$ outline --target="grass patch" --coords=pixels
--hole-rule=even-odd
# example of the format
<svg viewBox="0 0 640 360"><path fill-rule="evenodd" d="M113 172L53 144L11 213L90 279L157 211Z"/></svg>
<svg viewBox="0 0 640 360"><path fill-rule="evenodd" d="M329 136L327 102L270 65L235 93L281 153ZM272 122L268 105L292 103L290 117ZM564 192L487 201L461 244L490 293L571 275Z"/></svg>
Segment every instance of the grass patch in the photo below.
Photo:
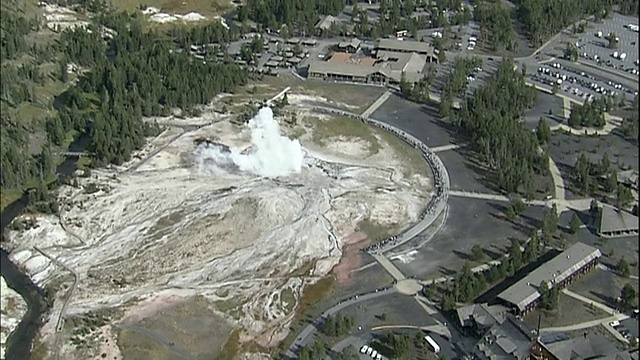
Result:
<svg viewBox="0 0 640 360"><path fill-rule="evenodd" d="M541 328L561 327L594 320L607 318L609 315L597 307L593 307L588 304L561 293L560 292L558 306L555 311L550 311L538 310L542 312L541 323ZM535 311L523 318L525 323L532 328L536 328L538 319L538 311Z"/></svg>
<svg viewBox="0 0 640 360"><path fill-rule="evenodd" d="M196 12L206 16L207 15L217 15L230 10L233 6L231 0L143 0L113 0L112 3L114 7L120 10L125 10L129 12L133 12L139 9L143 5L151 7L155 7L166 13L173 14L186 14L190 12Z"/></svg>
<svg viewBox="0 0 640 360"><path fill-rule="evenodd" d="M414 174L418 174L429 177L431 176L431 170L424 159L421 153L398 137L384 130L377 130L383 140L392 147L400 159L403 159L408 166L403 168L403 173L406 177Z"/></svg>
<svg viewBox="0 0 640 360"><path fill-rule="evenodd" d="M312 321L310 312L319 301L327 296L334 289L336 278L332 275L328 275L312 285L305 287L299 302L294 318L291 323L290 332L277 349L272 350L272 355L276 355L278 353L283 354L293 342L301 329L306 326ZM305 317L309 317L309 319L305 319Z"/></svg>
<svg viewBox="0 0 640 360"><path fill-rule="evenodd" d="M48 352L46 344L42 341L41 337L42 336L38 333L34 339L32 345L31 357L29 358L32 360L43 360L47 358Z"/></svg>
<svg viewBox="0 0 640 360"><path fill-rule="evenodd" d="M368 219L366 219L359 222L357 226L359 231L361 231L368 235L372 242L375 243L382 241L390 236L388 228L384 226L377 224L373 222Z"/></svg>
<svg viewBox="0 0 640 360"><path fill-rule="evenodd" d="M353 137L359 138L369 143L369 152L371 156L375 154L382 148L378 140L370 127L362 122L342 117L338 117L330 120L315 121L312 138L315 143L325 146L330 138L338 136Z"/></svg>
<svg viewBox="0 0 640 360"><path fill-rule="evenodd" d="M14 202L21 198L23 192L19 189L8 189L10 190L1 189L0 192L0 212L3 211L8 206Z"/></svg>
<svg viewBox="0 0 640 360"><path fill-rule="evenodd" d="M340 84L316 80L307 80L296 88L297 92L323 97L332 102L339 107L343 108L356 113L362 113L378 98L385 92L385 88L379 87L350 84Z"/></svg>
<svg viewBox="0 0 640 360"><path fill-rule="evenodd" d="M49 115L49 111L42 107L32 103L27 102L23 102L15 108L15 115L18 122L24 126L27 126L35 124L44 119Z"/></svg>
<svg viewBox="0 0 640 360"><path fill-rule="evenodd" d="M144 335L132 330L126 329L122 329L118 332L117 339L118 347L123 350L123 355L127 358L168 360L173 359L175 355L169 351L162 345L147 336Z"/></svg>
<svg viewBox="0 0 640 360"><path fill-rule="evenodd" d="M240 344L240 329L234 329L230 334L222 349L221 353L218 358L220 360L231 360L235 358L239 352L241 347Z"/></svg>
<svg viewBox="0 0 640 360"><path fill-rule="evenodd" d="M218 310L219 310L226 313L236 308L240 305L239 303L232 299L228 300L220 300L214 301L214 304Z"/></svg>
<svg viewBox="0 0 640 360"><path fill-rule="evenodd" d="M290 288L285 288L280 294L280 299L282 306L283 309L287 314L294 310L294 309L296 302L295 296L293 292Z"/></svg>

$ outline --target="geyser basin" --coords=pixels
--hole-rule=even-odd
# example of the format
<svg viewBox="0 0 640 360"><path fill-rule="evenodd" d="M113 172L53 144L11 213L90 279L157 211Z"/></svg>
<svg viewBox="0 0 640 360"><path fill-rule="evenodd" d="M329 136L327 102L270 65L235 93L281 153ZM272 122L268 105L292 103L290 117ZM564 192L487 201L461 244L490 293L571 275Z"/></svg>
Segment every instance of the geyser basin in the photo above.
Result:
<svg viewBox="0 0 640 360"><path fill-rule="evenodd" d="M197 161L202 170L216 173L222 168L226 168L230 164L234 164L241 171L265 177L272 177L285 176L300 172L303 164L304 154L298 140L292 140L281 134L279 125L274 118L272 109L268 107L263 107L258 112L256 116L249 121L248 126L251 132L251 147L248 154L243 153L242 149L235 147L230 147L228 152L220 146L211 145L205 146L200 145L197 156Z"/></svg>
<svg viewBox="0 0 640 360"><path fill-rule="evenodd" d="M40 217L38 229L10 234L13 259L27 270L39 285L55 282L56 267L32 250L37 246L79 274L79 280L64 313L70 317L92 311L125 307L132 318L150 316L170 295L175 299L197 296L227 321L242 328L242 341L254 340L263 345L273 345L285 336L296 304L284 306L281 299L299 299L302 286L323 277L340 261L345 244L364 237L357 228L384 229L394 232L415 221L430 198L430 181L425 172L414 171L420 164L406 161L411 150L391 145L392 138L374 131L364 136L329 132L341 124L329 123L330 119L297 112L298 122L308 132L297 140L290 140L282 136L269 108L263 109L247 128L239 128L225 120L178 137L181 129L168 130L147 150L152 156L130 171L119 169L96 169L90 178L79 178L80 188L62 187L67 204L62 220L68 229L82 238L87 245L77 247L78 241L64 232L55 217ZM87 347L63 346L59 356L68 360L92 358L101 354L81 353L99 349L100 345L87 335ZM209 154L214 148L199 147L194 157L193 142L200 137L229 147L229 153ZM319 124L328 124L322 133L323 144L314 141L313 130ZM109 190L86 194L82 187L91 184ZM301 276L291 276L314 262L315 268ZM301 143L307 153L305 161L313 165L322 159L322 166L304 166ZM244 165L244 171L227 171L220 161L227 161L229 168ZM201 171L201 165L218 168L216 175ZM347 277L356 262L340 269ZM65 331L72 333L72 321L64 321ZM248 155L237 154L238 149L251 149ZM276 180L269 178L275 174L288 174ZM175 348L190 350L176 341ZM379 188L394 190L380 193ZM190 333L188 329L180 329L181 333ZM279 296L285 290L289 296Z"/></svg>

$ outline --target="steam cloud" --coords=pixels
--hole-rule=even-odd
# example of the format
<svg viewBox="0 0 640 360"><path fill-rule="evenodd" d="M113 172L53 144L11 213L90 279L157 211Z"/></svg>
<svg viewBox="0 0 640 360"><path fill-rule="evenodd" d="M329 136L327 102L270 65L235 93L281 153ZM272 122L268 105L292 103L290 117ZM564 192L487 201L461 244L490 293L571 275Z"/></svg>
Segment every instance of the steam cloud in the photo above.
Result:
<svg viewBox="0 0 640 360"><path fill-rule="evenodd" d="M241 149L231 147L227 153L219 146L200 147L197 156L198 163L203 170L217 172L226 166L234 165L241 171L265 177L273 177L284 176L300 172L303 164L304 153L298 140L293 140L281 135L279 124L274 120L272 108L264 107L259 110L256 116L249 121L248 125L251 132L251 142L252 146L248 154L243 154Z"/></svg>

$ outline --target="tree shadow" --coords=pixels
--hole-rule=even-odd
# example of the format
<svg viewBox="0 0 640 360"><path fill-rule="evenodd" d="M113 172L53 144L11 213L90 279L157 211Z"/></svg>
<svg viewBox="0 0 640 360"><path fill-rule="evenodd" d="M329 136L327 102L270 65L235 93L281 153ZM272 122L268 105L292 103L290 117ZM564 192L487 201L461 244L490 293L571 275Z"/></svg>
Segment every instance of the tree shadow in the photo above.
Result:
<svg viewBox="0 0 640 360"><path fill-rule="evenodd" d="M486 257L493 261L494 260L498 260L502 258L503 256L503 254L497 251L492 250L488 248L482 248L482 250Z"/></svg>
<svg viewBox="0 0 640 360"><path fill-rule="evenodd" d="M591 290L588 292L599 299L606 305L615 309L617 305L616 300L614 297L607 295Z"/></svg>
<svg viewBox="0 0 640 360"><path fill-rule="evenodd" d="M502 194L505 192L499 188L496 184L496 174L487 168L479 162L475 153L470 148L467 147L463 148L459 148L454 150L462 156L464 160L464 165L471 170L472 170L475 175L477 175L473 178L488 189L498 194Z"/></svg>
<svg viewBox="0 0 640 360"><path fill-rule="evenodd" d="M468 254L460 251L454 250L453 249L453 253L461 259L467 261L471 261L472 259L472 257Z"/></svg>
<svg viewBox="0 0 640 360"><path fill-rule="evenodd" d="M456 273L456 271L449 269L443 266L439 266L440 272L445 276L454 276Z"/></svg>
<svg viewBox="0 0 640 360"><path fill-rule="evenodd" d="M542 224L542 220L528 215L522 214L518 217L523 220L526 226L528 226L531 230L531 228L535 229L540 228Z"/></svg>

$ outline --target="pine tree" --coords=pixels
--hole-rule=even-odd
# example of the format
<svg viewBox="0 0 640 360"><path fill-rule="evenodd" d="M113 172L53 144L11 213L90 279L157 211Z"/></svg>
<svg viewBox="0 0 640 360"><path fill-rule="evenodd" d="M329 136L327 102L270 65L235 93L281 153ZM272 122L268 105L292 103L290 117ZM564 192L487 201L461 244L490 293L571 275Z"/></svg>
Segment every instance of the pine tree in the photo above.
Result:
<svg viewBox="0 0 640 360"><path fill-rule="evenodd" d="M569 229L571 234L573 234L577 233L577 232L582 224L582 223L576 213L573 213L570 223Z"/></svg>

